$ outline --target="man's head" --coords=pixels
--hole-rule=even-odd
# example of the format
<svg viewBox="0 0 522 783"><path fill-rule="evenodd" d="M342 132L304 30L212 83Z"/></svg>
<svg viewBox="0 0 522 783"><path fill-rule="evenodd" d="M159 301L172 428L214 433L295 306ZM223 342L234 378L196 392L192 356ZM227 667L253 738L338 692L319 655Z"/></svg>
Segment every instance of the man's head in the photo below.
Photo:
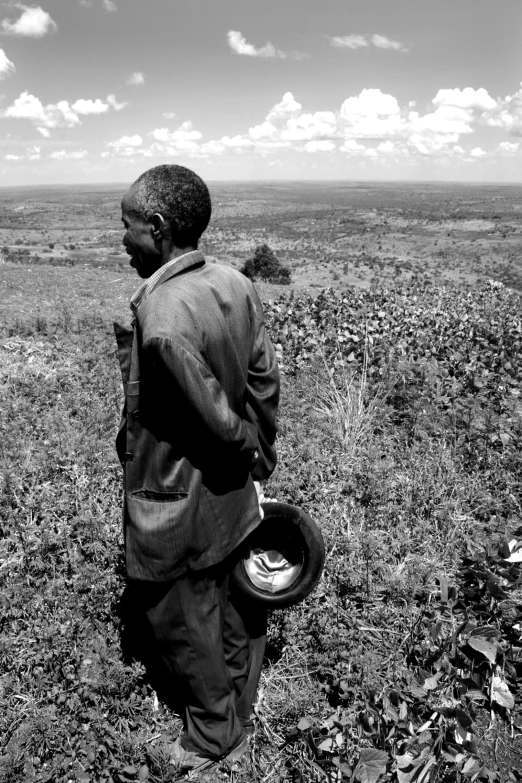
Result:
<svg viewBox="0 0 522 783"><path fill-rule="evenodd" d="M134 182L122 199L122 220L126 228L123 243L131 257L131 264L142 278L148 277L171 258L197 248L199 239L209 223L211 212L211 203L208 189L202 179L189 169L178 165L161 165L148 170Z"/></svg>

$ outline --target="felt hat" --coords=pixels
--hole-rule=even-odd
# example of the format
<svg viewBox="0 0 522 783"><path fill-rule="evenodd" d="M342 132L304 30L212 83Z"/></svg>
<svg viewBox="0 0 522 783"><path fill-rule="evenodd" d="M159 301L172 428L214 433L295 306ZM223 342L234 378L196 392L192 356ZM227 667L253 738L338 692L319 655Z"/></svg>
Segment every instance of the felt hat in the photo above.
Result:
<svg viewBox="0 0 522 783"><path fill-rule="evenodd" d="M249 600L262 604L268 609L286 608L299 602L308 596L320 579L325 559L325 547L322 534L315 522L303 511L286 503L265 501L262 505L265 517L260 524L247 538L241 546L242 555L231 575L232 588Z"/></svg>

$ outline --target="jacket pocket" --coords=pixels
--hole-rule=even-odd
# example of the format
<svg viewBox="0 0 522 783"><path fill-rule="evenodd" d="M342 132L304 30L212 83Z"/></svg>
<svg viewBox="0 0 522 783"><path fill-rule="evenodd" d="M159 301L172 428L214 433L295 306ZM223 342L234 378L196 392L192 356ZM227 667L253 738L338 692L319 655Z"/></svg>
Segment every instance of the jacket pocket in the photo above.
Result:
<svg viewBox="0 0 522 783"><path fill-rule="evenodd" d="M155 502L173 502L184 499L188 497L188 492L183 489L173 490L159 491L147 489L140 489L132 492L132 497Z"/></svg>

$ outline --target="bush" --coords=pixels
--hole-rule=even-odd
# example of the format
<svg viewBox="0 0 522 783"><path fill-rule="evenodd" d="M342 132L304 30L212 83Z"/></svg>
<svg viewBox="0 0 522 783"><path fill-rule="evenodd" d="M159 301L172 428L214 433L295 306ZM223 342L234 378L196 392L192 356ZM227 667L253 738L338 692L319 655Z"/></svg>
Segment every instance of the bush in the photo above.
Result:
<svg viewBox="0 0 522 783"><path fill-rule="evenodd" d="M283 266L279 261L270 247L265 243L256 247L253 258L247 260L241 270L243 274L253 281L260 279L268 282L282 284L290 284L291 280L291 275L290 270Z"/></svg>

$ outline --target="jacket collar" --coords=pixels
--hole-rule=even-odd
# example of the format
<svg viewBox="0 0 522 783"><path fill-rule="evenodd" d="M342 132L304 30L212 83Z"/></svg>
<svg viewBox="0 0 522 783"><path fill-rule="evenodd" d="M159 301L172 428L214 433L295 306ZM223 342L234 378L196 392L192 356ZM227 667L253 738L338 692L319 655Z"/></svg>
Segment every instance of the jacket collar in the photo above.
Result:
<svg viewBox="0 0 522 783"><path fill-rule="evenodd" d="M174 263L168 265L168 266L155 282L148 292L149 294L167 280L191 268L201 266L206 262L203 253L199 250L195 250L185 254L178 259L174 259Z"/></svg>

